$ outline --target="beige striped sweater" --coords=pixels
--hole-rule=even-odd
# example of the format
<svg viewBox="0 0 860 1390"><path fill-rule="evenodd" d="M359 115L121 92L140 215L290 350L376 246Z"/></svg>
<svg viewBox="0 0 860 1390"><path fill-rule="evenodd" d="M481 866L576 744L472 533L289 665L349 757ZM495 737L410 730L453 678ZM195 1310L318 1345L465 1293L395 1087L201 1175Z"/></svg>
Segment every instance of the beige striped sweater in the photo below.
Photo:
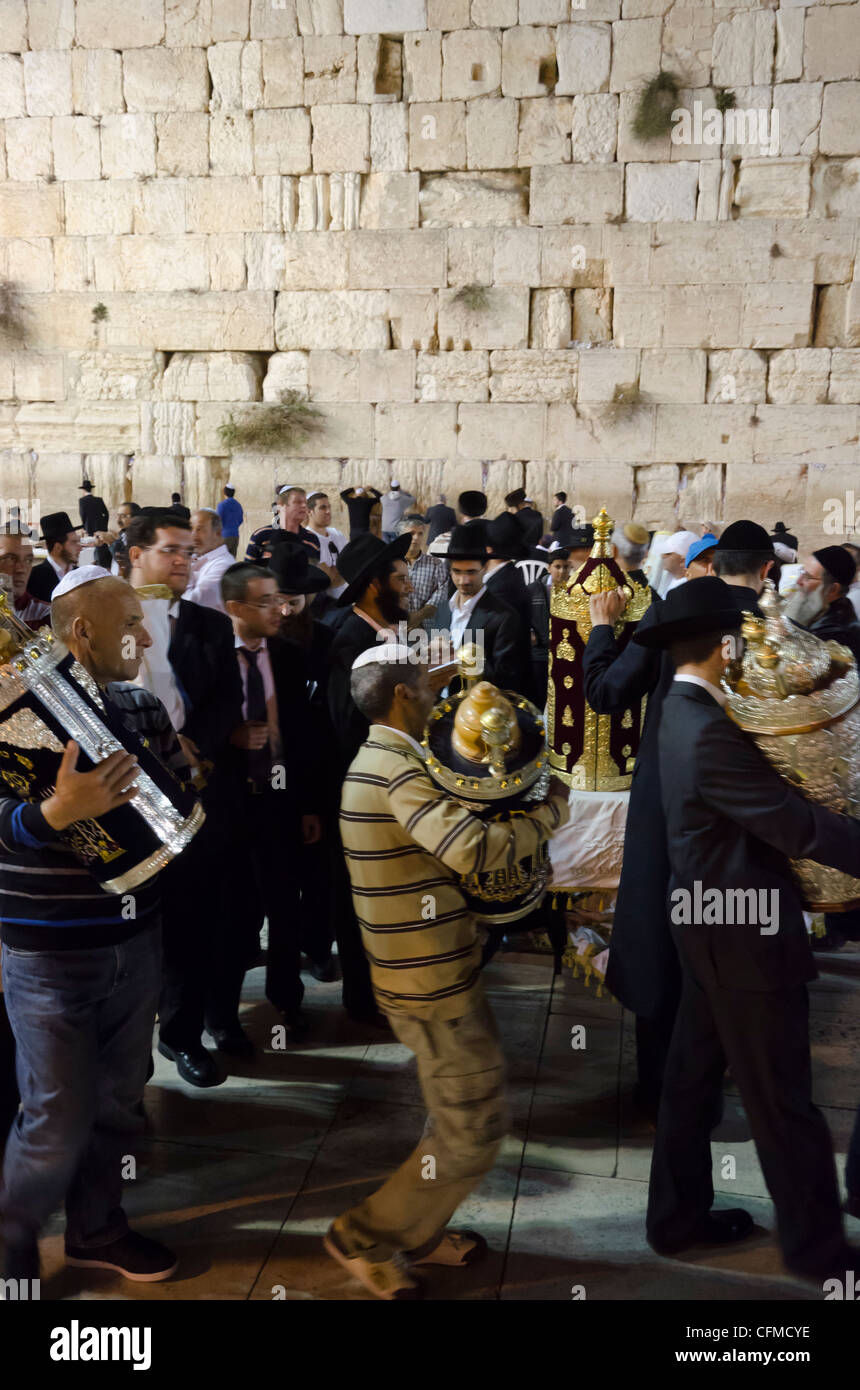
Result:
<svg viewBox="0 0 860 1390"><path fill-rule="evenodd" d="M354 902L378 1002L386 1012L453 1018L470 1011L478 988L480 952L476 926L457 881L458 875L501 868L533 851L569 818L566 798L552 797L527 815L506 823L485 823L433 783L416 748L396 731L374 724L351 765L343 787L340 826Z"/></svg>

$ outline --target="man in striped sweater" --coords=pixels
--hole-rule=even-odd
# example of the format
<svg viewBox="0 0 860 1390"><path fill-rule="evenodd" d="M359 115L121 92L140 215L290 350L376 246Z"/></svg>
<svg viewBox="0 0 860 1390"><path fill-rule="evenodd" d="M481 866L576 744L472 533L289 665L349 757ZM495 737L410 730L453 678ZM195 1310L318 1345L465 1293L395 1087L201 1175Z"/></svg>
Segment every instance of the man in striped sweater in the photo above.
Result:
<svg viewBox="0 0 860 1390"><path fill-rule="evenodd" d="M422 1293L404 1258L415 1264L467 1266L486 1253L486 1242L473 1232L446 1231L446 1224L458 1206L490 1170L509 1124L504 1091L504 1063L497 1028L480 980L481 944L458 881L460 875L499 868L532 852L568 819L568 790L554 778L546 802L508 823L483 821L430 781L419 741L435 699L427 667L415 662L416 649L380 642L356 658L351 675L351 695L372 726L349 769L342 794L340 824L354 902L376 997L397 1038L415 1054L429 1122L415 1150L377 1192L335 1220L325 1239L325 1248L376 1296L385 1299L418 1298Z"/></svg>

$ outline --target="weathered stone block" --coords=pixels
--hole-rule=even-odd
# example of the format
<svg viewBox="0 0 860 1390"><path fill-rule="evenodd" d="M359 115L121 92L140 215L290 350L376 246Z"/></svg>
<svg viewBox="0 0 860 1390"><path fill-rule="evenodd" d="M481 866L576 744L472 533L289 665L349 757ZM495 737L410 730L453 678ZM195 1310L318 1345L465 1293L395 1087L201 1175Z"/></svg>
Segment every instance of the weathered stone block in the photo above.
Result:
<svg viewBox="0 0 860 1390"><path fill-rule="evenodd" d="M457 443L457 452L465 457L488 457L498 460L514 460L542 456L543 433L546 407L542 404L487 403L483 404L463 404L459 410L460 430Z"/></svg>
<svg viewBox="0 0 860 1390"><path fill-rule="evenodd" d="M637 88L660 70L661 62L661 34L662 22L658 17L616 21L612 26L612 63L608 87L615 92Z"/></svg>
<svg viewBox="0 0 860 1390"><path fill-rule="evenodd" d="M661 527L670 519L669 525L671 530L678 500L680 468L675 463L655 463L635 469L636 489L634 521L656 528Z"/></svg>
<svg viewBox="0 0 860 1390"><path fill-rule="evenodd" d="M208 237L210 289L222 291L235 291L245 289L247 282L244 241L244 236L240 233L233 235L227 234Z"/></svg>
<svg viewBox="0 0 860 1390"><path fill-rule="evenodd" d="M392 290L390 294L388 311L391 345L396 348L413 348L417 350L438 350L437 312L437 291ZM389 346L386 341L375 346Z"/></svg>
<svg viewBox="0 0 860 1390"><path fill-rule="evenodd" d="M860 81L838 83L830 82L824 88L820 135L821 153L833 155L860 155Z"/></svg>
<svg viewBox="0 0 860 1390"><path fill-rule="evenodd" d="M209 116L203 112L185 112L181 113L164 113L156 116L157 167L159 175L199 177L207 176L209 169Z"/></svg>
<svg viewBox="0 0 860 1390"><path fill-rule="evenodd" d="M834 404L847 404L860 402L860 349L855 349L833 350L831 365L828 400Z"/></svg>
<svg viewBox="0 0 860 1390"><path fill-rule="evenodd" d="M492 280L494 284L514 284L535 286L540 284L540 230L536 228L500 228L495 234L495 242Z"/></svg>
<svg viewBox="0 0 860 1390"><path fill-rule="evenodd" d="M14 118L6 121L5 126L7 171L10 180L32 182L41 178L46 178L52 173L53 160L50 117L32 117L28 118Z"/></svg>
<svg viewBox="0 0 860 1390"><path fill-rule="evenodd" d="M141 347L150 346L169 351L202 351L213 350L266 351L274 347L272 295L258 292L228 293L227 292L200 294L142 294L112 297L113 308L107 327L107 345L137 342Z"/></svg>
<svg viewBox="0 0 860 1390"><path fill-rule="evenodd" d="M542 164L556 165L569 160L571 152L571 139L570 132L573 112L572 101L568 98L546 98L531 100L523 100L520 104L518 163L520 167Z"/></svg>
<svg viewBox="0 0 860 1390"><path fill-rule="evenodd" d="M571 340L572 328L572 309L570 292L564 289L536 289L531 294L528 344L530 348L555 350L566 348Z"/></svg>
<svg viewBox="0 0 860 1390"><path fill-rule="evenodd" d="M489 355L487 351L473 350L466 352L421 352L417 353L416 376L416 393L419 401L468 402L486 401L488 397Z"/></svg>
<svg viewBox="0 0 860 1390"><path fill-rule="evenodd" d="M354 102L356 97L356 40L351 37L335 35L314 36L304 39L304 105L310 106L322 103Z"/></svg>
<svg viewBox="0 0 860 1390"><path fill-rule="evenodd" d="M518 5L517 0L471 0L471 23L473 27L512 27L518 24ZM465 24L452 26L441 25L437 27L468 27L469 18L468 15Z"/></svg>
<svg viewBox="0 0 860 1390"><path fill-rule="evenodd" d="M823 403L827 402L831 354L829 349L807 348L795 350L791 349L776 352L770 357L768 373L767 398L769 403L782 404Z"/></svg>
<svg viewBox="0 0 860 1390"><path fill-rule="evenodd" d="M421 403L412 405L380 404L375 408L375 457L392 459L402 456L417 458L436 458L452 456L456 451L457 438L456 431L457 406L452 403Z"/></svg>
<svg viewBox="0 0 860 1390"><path fill-rule="evenodd" d="M124 111L124 102L122 88L122 66L120 53L108 49L92 50L74 49L72 55L73 111L96 116Z"/></svg>
<svg viewBox="0 0 860 1390"><path fill-rule="evenodd" d="M808 9L804 34L804 79L809 80L823 80L830 82L841 80L855 80L860 69L860 13L854 5L822 5Z"/></svg>
<svg viewBox="0 0 860 1390"><path fill-rule="evenodd" d="M304 102L304 68L302 40L286 38L269 40L259 44L260 70L262 85L262 95L259 101L250 104L273 108L302 106ZM242 56L243 100L247 110L249 105L249 97L254 96L252 75L256 69L254 45L245 45Z"/></svg>
<svg viewBox="0 0 860 1390"><path fill-rule="evenodd" d="M526 224L527 190L524 174L504 172L482 175L456 173L423 179L419 199L422 227L508 225Z"/></svg>
<svg viewBox="0 0 860 1390"><path fill-rule="evenodd" d="M535 97L548 95L553 88L561 93L569 89L556 86L558 64L554 32L550 28L519 26L504 31L502 38L502 94L508 97Z"/></svg>
<svg viewBox="0 0 860 1390"><path fill-rule="evenodd" d="M101 146L103 175L108 178L126 179L135 176L153 176L156 172L155 143L155 117L150 114L105 115L101 123Z"/></svg>
<svg viewBox="0 0 860 1390"><path fill-rule="evenodd" d="M193 403L165 402L146 402L141 405L140 436L140 448L145 453L183 455L196 452L195 440L196 430L196 412Z"/></svg>
<svg viewBox="0 0 860 1390"><path fill-rule="evenodd" d="M345 237L322 232L297 232L287 234L249 233L246 242L249 287L256 289L326 290L347 288L348 245Z"/></svg>
<svg viewBox="0 0 860 1390"><path fill-rule="evenodd" d="M424 170L461 169L465 164L465 108L463 103L416 103L409 106L409 167Z"/></svg>
<svg viewBox="0 0 860 1390"><path fill-rule="evenodd" d="M26 0L0 0L0 52L21 53L27 46L28 8Z"/></svg>
<svg viewBox="0 0 860 1390"><path fill-rule="evenodd" d="M812 316L814 293L814 285L780 283L771 285L750 285L745 289L740 342L747 346L764 348L801 347L810 345L813 325Z"/></svg>
<svg viewBox="0 0 860 1390"><path fill-rule="evenodd" d="M227 233L256 230L260 223L261 211L261 191L259 178L211 178L189 180L187 191L187 229L194 232Z"/></svg>
<svg viewBox="0 0 860 1390"><path fill-rule="evenodd" d="M155 180L139 183L134 186L134 212L133 231L135 235L168 235L179 236L186 231L186 182L182 179L160 178Z"/></svg>
<svg viewBox="0 0 860 1390"><path fill-rule="evenodd" d="M516 165L518 144L518 103L512 98L484 98L468 103L466 110L466 140L467 164L470 169L505 169Z"/></svg>
<svg viewBox="0 0 860 1390"><path fill-rule="evenodd" d="M529 213L529 223L542 226L582 222L585 215L590 222L601 223L621 215L623 207L623 171L621 166L579 165L563 166L535 166L531 172L531 193Z"/></svg>
<svg viewBox="0 0 860 1390"><path fill-rule="evenodd" d="M855 218L860 216L860 158L831 160L821 159L816 161L813 176L811 215L816 218Z"/></svg>
<svg viewBox="0 0 860 1390"><path fill-rule="evenodd" d="M446 283L446 250L444 233L440 231L421 230L406 232L365 231L349 235L349 284L351 288L370 289L440 287Z"/></svg>
<svg viewBox="0 0 860 1390"><path fill-rule="evenodd" d="M322 34L339 34L343 32L344 23L343 16L343 0L297 0L296 9L299 33L303 35Z"/></svg>
<svg viewBox="0 0 860 1390"><path fill-rule="evenodd" d="M315 171L366 171L370 166L370 132L369 107L351 104L316 105L311 112L313 129L312 150L313 167Z"/></svg>
<svg viewBox="0 0 860 1390"><path fill-rule="evenodd" d="M134 453L139 443L139 407L132 402L71 404L33 403L18 409L15 419L17 437L25 446L40 451L72 451L77 448L85 453L110 451Z"/></svg>
<svg viewBox="0 0 860 1390"><path fill-rule="evenodd" d="M777 160L765 158L743 160L735 189L734 201L742 217L755 216L773 217L780 216L804 217L808 213L810 197L810 161L803 158Z"/></svg>
<svg viewBox="0 0 860 1390"><path fill-rule="evenodd" d="M438 31L424 33L412 31L404 33L403 48L403 97L405 101L429 103L440 101L442 68L441 35Z"/></svg>
<svg viewBox="0 0 860 1390"><path fill-rule="evenodd" d="M0 117L10 118L24 116L27 111L24 88L23 64L21 58L15 55L0 54Z"/></svg>
<svg viewBox="0 0 860 1390"><path fill-rule="evenodd" d="M540 265L540 284L544 286L588 287L599 288L604 285L604 266L603 253L604 231L603 226L580 226L540 229L541 260Z"/></svg>
<svg viewBox="0 0 860 1390"><path fill-rule="evenodd" d="M323 295L316 292L283 292L277 295L275 314L275 338L278 349L351 348L388 348L388 295L386 291L350 291L346 290Z"/></svg>
<svg viewBox="0 0 860 1390"><path fill-rule="evenodd" d="M310 399L316 401L359 402L359 352L333 349L311 351L308 355L308 382Z"/></svg>
<svg viewBox="0 0 860 1390"><path fill-rule="evenodd" d="M611 162L615 156L619 116L619 97L613 93L580 95L573 99L572 124L572 157L575 163Z"/></svg>
<svg viewBox="0 0 860 1390"><path fill-rule="evenodd" d="M663 345L712 348L729 347L741 342L757 347L741 331L742 314L744 309L745 293L741 286L730 285L714 286L667 286L665 293Z"/></svg>
<svg viewBox="0 0 860 1390"><path fill-rule="evenodd" d="M488 290L488 309L473 309L458 296L461 292L454 289L440 290L438 322L439 343L443 350L500 347L520 348L528 346L529 291L525 288L515 287L503 288L493 287Z"/></svg>
<svg viewBox="0 0 860 1390"><path fill-rule="evenodd" d="M773 110L778 113L779 127L778 153L782 156L813 156L818 153L823 84L792 82L775 86L773 90Z"/></svg>
<svg viewBox="0 0 860 1390"><path fill-rule="evenodd" d="M242 74L242 53L245 46L240 42L226 42L212 45L206 52L211 83L210 109L213 111L243 107Z"/></svg>
<svg viewBox="0 0 860 1390"><path fill-rule="evenodd" d="M27 6L28 16L27 40L30 50L49 49L47 50L68 49L73 42L75 30L74 0L30 0ZM4 11L0 8L0 23L6 18Z"/></svg>
<svg viewBox="0 0 860 1390"><path fill-rule="evenodd" d="M374 104L370 111L370 166L375 171L400 171L408 169L408 158L407 108L404 103Z"/></svg>
<svg viewBox="0 0 860 1390"><path fill-rule="evenodd" d="M167 110L204 110L208 107L209 93L206 54L199 48L178 49L140 48L126 52L123 63L123 84L126 106L129 112L159 112Z"/></svg>
<svg viewBox="0 0 860 1390"><path fill-rule="evenodd" d="M63 232L60 189L58 185L19 182L0 185L0 237L19 237L56 236Z"/></svg>
<svg viewBox="0 0 860 1390"><path fill-rule="evenodd" d="M584 288L574 290L571 337L576 343L600 343L609 341L613 338L612 319L613 290ZM619 346L625 345L622 337L616 331Z"/></svg>
<svg viewBox="0 0 860 1390"><path fill-rule="evenodd" d="M360 213L360 228L376 229L415 228L419 225L419 199L420 177L418 173L383 172L367 174L362 181Z"/></svg>
<svg viewBox="0 0 860 1390"><path fill-rule="evenodd" d="M654 457L670 462L705 461L713 463L748 460L752 450L753 428L750 424L750 410L744 405L657 405Z"/></svg>
<svg viewBox="0 0 860 1390"><path fill-rule="evenodd" d="M630 164L626 165L627 187L626 207L629 220L640 222L694 221L696 217L699 166L696 162L686 161L667 165L649 164Z"/></svg>
<svg viewBox="0 0 860 1390"><path fill-rule="evenodd" d="M639 372L639 353L635 350L596 349L581 353L577 400L584 403L613 402L621 391L627 398L636 392Z"/></svg>
<svg viewBox="0 0 860 1390"><path fill-rule="evenodd" d="M87 282L89 278L86 239L78 237L58 237L53 239L54 263L54 288L58 291L85 291L88 287Z"/></svg>
<svg viewBox="0 0 860 1390"><path fill-rule="evenodd" d="M42 50L34 52L28 52L23 55L24 77L27 113L32 116L55 116L71 114L73 108L72 89L71 55L67 50Z"/></svg>
<svg viewBox="0 0 860 1390"><path fill-rule="evenodd" d="M226 352L202 353L174 353L164 372L161 388L162 398L166 401L260 401L263 365L260 357L248 353Z"/></svg>
<svg viewBox="0 0 860 1390"><path fill-rule="evenodd" d="M218 176L228 176L254 173L253 123L250 114L236 111L222 111L213 113L210 119L210 145L209 168L212 174Z"/></svg>
<svg viewBox="0 0 860 1390"><path fill-rule="evenodd" d="M443 66L442 77L442 100L466 100L497 93L501 82L501 38L498 30L472 29L445 34L442 45Z"/></svg>
<svg viewBox="0 0 860 1390"><path fill-rule="evenodd" d="M49 237L31 237L26 240L7 241L5 249L6 277L21 290L45 293L54 288L54 255Z"/></svg>
<svg viewBox="0 0 860 1390"><path fill-rule="evenodd" d="M488 285L492 282L495 247L495 230L491 228L452 228L447 235L448 262L447 281L449 286Z"/></svg>
<svg viewBox="0 0 860 1390"><path fill-rule="evenodd" d="M470 0L427 0L427 25L430 30L450 31L468 28L470 21ZM478 21L471 20L478 27Z"/></svg>
<svg viewBox="0 0 860 1390"><path fill-rule="evenodd" d="M555 89L558 94L580 95L607 91L609 83L612 37L612 29L608 23L586 23L564 24L559 27L557 41L558 82Z"/></svg>
<svg viewBox="0 0 860 1390"><path fill-rule="evenodd" d="M493 401L517 402L572 401L576 396L579 357L575 350L533 350L523 352L500 350L490 354L490 394Z"/></svg>
<svg viewBox="0 0 860 1390"><path fill-rule="evenodd" d="M639 382L641 394L655 403L703 403L705 399L707 364L707 353L702 350L672 350L650 349L642 352Z"/></svg>
<svg viewBox="0 0 860 1390"><path fill-rule="evenodd" d="M359 353L359 400L376 403L387 402L413 402L415 397L415 353L410 350L367 350Z"/></svg>
<svg viewBox="0 0 860 1390"><path fill-rule="evenodd" d="M262 396L264 401L278 401L282 393L288 390L294 390L306 395L308 391L308 354L303 352L274 352L268 359L262 386Z"/></svg>
<svg viewBox="0 0 860 1390"><path fill-rule="evenodd" d="M63 186L66 223L66 232L71 236L132 233L136 184L127 180L69 183ZM44 191L56 195L57 188L50 188ZM57 224L54 235L61 231Z"/></svg>
<svg viewBox="0 0 860 1390"><path fill-rule="evenodd" d="M82 399L97 400L123 400L134 401L151 399L157 392L164 367L164 354L150 351L102 352L82 352L72 363L71 387L74 394Z"/></svg>
<svg viewBox="0 0 860 1390"><path fill-rule="evenodd" d="M849 286L840 284L831 284L822 287L818 298L813 346L818 347L846 347L851 346L848 321Z"/></svg>
<svg viewBox="0 0 860 1390"><path fill-rule="evenodd" d="M654 407L641 408L620 418L605 405L577 406L563 402L547 404L544 457L551 463L574 459L602 463L608 461L628 462L632 459L650 459ZM600 491L601 479L599 475L595 480L599 497L598 506L604 504L605 498ZM577 503L585 502L578 490L573 494ZM593 515L589 501L588 512Z"/></svg>
<svg viewBox="0 0 860 1390"><path fill-rule="evenodd" d="M158 45L164 37L164 0L141 0L129 9L116 7L114 0L76 0L76 38L78 46L90 49L108 49L123 50Z"/></svg>
<svg viewBox="0 0 860 1390"><path fill-rule="evenodd" d="M14 395L19 401L39 401L45 402L58 401L65 399L64 372L64 360L61 354L48 354L23 353L14 355Z"/></svg>
<svg viewBox="0 0 860 1390"><path fill-rule="evenodd" d="M790 459L856 463L857 437L857 408L852 405L764 405L757 408L758 425L752 431L753 461L774 462Z"/></svg>
<svg viewBox="0 0 860 1390"><path fill-rule="evenodd" d="M311 128L310 117L306 111L298 107L279 110L258 110L253 113L254 152L255 170L257 174L272 174L305 173L311 169Z"/></svg>
<svg viewBox="0 0 860 1390"><path fill-rule="evenodd" d="M713 81L720 86L732 87L737 84L766 83L772 80L775 21L773 13L766 10L754 12L749 11L732 14L716 23L713 44Z"/></svg>
<svg viewBox="0 0 860 1390"><path fill-rule="evenodd" d="M54 169L55 176L62 181L73 180L94 180L100 178L101 172L99 127L91 116L53 117L52 126Z"/></svg>
<svg viewBox="0 0 860 1390"><path fill-rule="evenodd" d="M403 33L427 29L427 9L426 0L344 0L344 30L349 34L376 33Z"/></svg>

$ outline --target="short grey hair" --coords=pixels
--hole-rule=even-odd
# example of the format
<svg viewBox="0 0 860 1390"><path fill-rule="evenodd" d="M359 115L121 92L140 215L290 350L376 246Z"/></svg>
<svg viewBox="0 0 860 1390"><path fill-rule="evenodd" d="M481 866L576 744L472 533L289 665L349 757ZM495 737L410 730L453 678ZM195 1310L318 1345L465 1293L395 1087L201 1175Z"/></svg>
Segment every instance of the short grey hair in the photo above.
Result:
<svg viewBox="0 0 860 1390"><path fill-rule="evenodd" d="M222 534L222 521L220 516L216 510L208 507L200 507L196 509L197 514L208 517L211 523L214 533L218 535Z"/></svg>
<svg viewBox="0 0 860 1390"><path fill-rule="evenodd" d="M414 526L419 525L426 526L426 519L421 513L406 513L400 520L397 525L397 534L402 535L411 530Z"/></svg>
<svg viewBox="0 0 860 1390"><path fill-rule="evenodd" d="M385 719L390 713L397 684L405 684L413 687L417 685L423 668L419 662L373 661L352 671L350 678L350 692L353 700L360 711L370 722Z"/></svg>
<svg viewBox="0 0 860 1390"><path fill-rule="evenodd" d="M638 544L630 540L624 533L623 525L617 525L612 532L611 542L617 549L619 553L626 563L634 567L639 566L644 560L649 550L650 542Z"/></svg>

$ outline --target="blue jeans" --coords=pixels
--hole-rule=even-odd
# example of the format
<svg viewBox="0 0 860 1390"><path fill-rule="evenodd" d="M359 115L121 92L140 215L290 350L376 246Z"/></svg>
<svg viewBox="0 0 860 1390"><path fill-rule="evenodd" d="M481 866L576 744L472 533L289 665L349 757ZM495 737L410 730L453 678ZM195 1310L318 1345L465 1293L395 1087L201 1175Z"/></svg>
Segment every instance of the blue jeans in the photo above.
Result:
<svg viewBox="0 0 860 1390"><path fill-rule="evenodd" d="M23 1245L35 1239L46 1221L65 1198L67 1246L96 1247L119 1239L129 1228L121 1205L122 1167L133 1137L143 1130L142 1100L160 982L160 928L152 928L118 945L52 952L37 952L2 946L2 970L5 1001L16 1044L16 1067L22 1105L7 1142L0 1195L0 1227L7 1244Z"/></svg>

